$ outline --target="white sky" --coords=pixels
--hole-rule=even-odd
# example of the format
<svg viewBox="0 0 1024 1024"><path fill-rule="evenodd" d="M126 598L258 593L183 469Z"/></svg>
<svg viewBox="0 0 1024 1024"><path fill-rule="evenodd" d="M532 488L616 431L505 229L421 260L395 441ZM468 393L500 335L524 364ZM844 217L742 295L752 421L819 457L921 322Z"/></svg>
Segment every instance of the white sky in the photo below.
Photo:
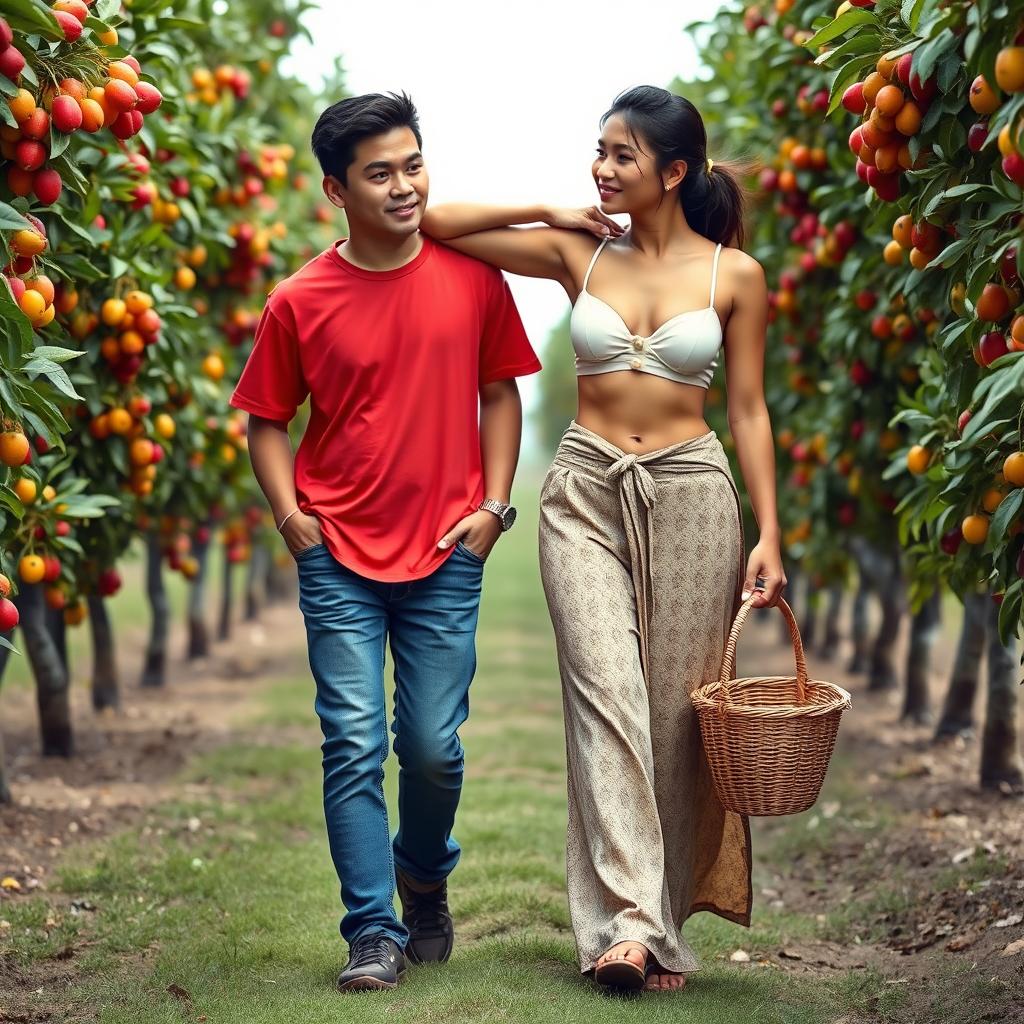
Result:
<svg viewBox="0 0 1024 1024"><path fill-rule="evenodd" d="M431 203L457 200L508 203L589 204L597 200L589 173L600 117L618 91L636 84L667 85L675 76L691 77L697 66L696 49L682 26L713 15L723 4L718 0L518 0L513 4L444 0L431 4L401 0L380 4L326 0L304 19L317 45L297 42L289 70L315 86L341 54L349 93L407 90L418 106L431 185ZM539 351L568 306L563 290L553 282L509 276L510 285L531 340ZM525 405L530 409L536 396L536 378L520 381Z"/></svg>

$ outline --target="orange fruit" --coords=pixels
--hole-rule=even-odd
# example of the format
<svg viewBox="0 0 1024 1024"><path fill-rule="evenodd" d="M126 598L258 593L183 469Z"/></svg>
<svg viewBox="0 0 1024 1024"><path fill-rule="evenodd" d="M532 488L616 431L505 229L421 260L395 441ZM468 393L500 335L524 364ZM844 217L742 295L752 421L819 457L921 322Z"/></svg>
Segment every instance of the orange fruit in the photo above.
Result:
<svg viewBox="0 0 1024 1024"><path fill-rule="evenodd" d="M83 119L82 127L85 132L90 133L98 132L104 125L106 117L105 109L93 98L86 98L79 100L79 105L82 111Z"/></svg>
<svg viewBox="0 0 1024 1024"><path fill-rule="evenodd" d="M882 146L876 151L875 158L875 165L878 170L887 174L895 173L899 167L899 143L892 142Z"/></svg>
<svg viewBox="0 0 1024 1024"><path fill-rule="evenodd" d="M913 244L911 238L913 226L913 219L909 213L901 216L893 223L892 232L892 237L904 249L910 250Z"/></svg>
<svg viewBox="0 0 1024 1024"><path fill-rule="evenodd" d="M119 344L120 352L126 355L139 355L145 348L145 343L141 335L132 329L121 334Z"/></svg>
<svg viewBox="0 0 1024 1024"><path fill-rule="evenodd" d="M997 54L995 64L995 76L997 85L1004 91L1010 93L1016 93L1024 91L1024 47L1018 46L1011 46L1001 49Z"/></svg>
<svg viewBox="0 0 1024 1024"><path fill-rule="evenodd" d="M961 527L964 540L968 543L974 545L979 545L984 543L988 535L989 525L989 517L984 514L975 513L964 518Z"/></svg>
<svg viewBox="0 0 1024 1024"><path fill-rule="evenodd" d="M1011 125L1006 123L1000 131L997 140L997 146L1000 153L1004 157L1009 156L1016 152L1016 148L1011 133Z"/></svg>
<svg viewBox="0 0 1024 1024"><path fill-rule="evenodd" d="M862 94L868 106L873 107L876 101L876 98L880 90L888 84L883 76L876 71L869 74L865 79L862 85Z"/></svg>
<svg viewBox="0 0 1024 1024"><path fill-rule="evenodd" d="M107 74L110 79L117 79L125 82L130 86L134 87L139 81L139 76L132 66L122 61L118 60L110 63L107 69Z"/></svg>
<svg viewBox="0 0 1024 1024"><path fill-rule="evenodd" d="M127 434L131 429L133 424L133 420L130 413L126 409L119 407L112 409L106 414L110 431L115 434L122 435Z"/></svg>
<svg viewBox="0 0 1024 1024"><path fill-rule="evenodd" d="M917 134L920 129L923 118L922 110L914 100L907 100L895 116L895 127L903 136L909 137Z"/></svg>
<svg viewBox="0 0 1024 1024"><path fill-rule="evenodd" d="M138 438L132 442L129 451L129 459L132 465L138 467L147 467L153 462L154 447L153 443L149 440L145 438Z"/></svg>
<svg viewBox="0 0 1024 1024"><path fill-rule="evenodd" d="M45 501L52 502L56 497L57 491L50 485L46 485L43 489L42 494Z"/></svg>
<svg viewBox="0 0 1024 1024"><path fill-rule="evenodd" d="M883 252L883 258L885 263L890 266L898 266L904 261L904 250L898 241L892 240L885 245Z"/></svg>
<svg viewBox="0 0 1024 1024"><path fill-rule="evenodd" d="M64 612L64 619L66 624L70 626L75 626L79 625L85 620L87 613L87 607L84 602L79 601L72 605L67 607Z"/></svg>
<svg viewBox="0 0 1024 1024"><path fill-rule="evenodd" d="M976 306L977 315L980 320L998 322L1003 320L1009 313L1011 309L1010 295L1002 285L995 283L988 283L984 288Z"/></svg>
<svg viewBox="0 0 1024 1024"><path fill-rule="evenodd" d="M875 102L875 109L882 115L889 117L894 117L899 113L905 102L905 98L902 90L898 85L886 84L877 91Z"/></svg>
<svg viewBox="0 0 1024 1024"><path fill-rule="evenodd" d="M910 252L910 263L917 270L922 271L926 268L933 257L932 255L914 246Z"/></svg>
<svg viewBox="0 0 1024 1024"><path fill-rule="evenodd" d="M1008 456L1004 462L1002 472L1007 482L1017 487L1024 486L1024 452L1015 452Z"/></svg>
<svg viewBox="0 0 1024 1024"><path fill-rule="evenodd" d="M21 579L26 583L30 584L37 583L42 580L45 574L46 568L43 558L37 555L24 555L19 563L19 574Z"/></svg>
<svg viewBox="0 0 1024 1024"><path fill-rule="evenodd" d="M5 431L0 436L0 461L11 468L23 465L29 453L29 443L27 437L19 431Z"/></svg>
<svg viewBox="0 0 1024 1024"><path fill-rule="evenodd" d="M10 241L10 245L13 251L19 255L26 256L36 256L45 250L47 242L43 235L34 229L25 228L14 233Z"/></svg>
<svg viewBox="0 0 1024 1024"><path fill-rule="evenodd" d="M921 445L915 445L908 451L906 459L907 467L912 474L917 475L921 475L927 471L931 462L932 455L927 448Z"/></svg>
<svg viewBox="0 0 1024 1024"><path fill-rule="evenodd" d="M876 71L887 81L891 81L895 72L898 63L898 59L890 59L883 56L878 59L876 66Z"/></svg>
<svg viewBox="0 0 1024 1024"><path fill-rule="evenodd" d="M174 280L177 287L183 290L190 290L196 285L196 274L190 267L184 266L177 269L174 276Z"/></svg>
<svg viewBox="0 0 1024 1024"><path fill-rule="evenodd" d="M992 487L983 494L982 501L982 506L987 513L994 513L1006 495L1005 491L998 489L1000 488Z"/></svg>
<svg viewBox="0 0 1024 1024"><path fill-rule="evenodd" d="M140 290L134 290L125 295L125 301L127 312L134 316L138 315L153 307L154 301L151 296Z"/></svg>
<svg viewBox="0 0 1024 1024"><path fill-rule="evenodd" d="M98 33L97 37L104 46L116 46L120 40L116 29L111 28L104 32Z"/></svg>
<svg viewBox="0 0 1024 1024"><path fill-rule="evenodd" d="M969 92L969 103L976 113L983 115L990 115L996 111L1001 104L999 97L981 74L974 79Z"/></svg>
<svg viewBox="0 0 1024 1024"><path fill-rule="evenodd" d="M1020 315L1015 318L1011 327L1011 336L1013 341L1019 345L1024 346L1024 315Z"/></svg>
<svg viewBox="0 0 1024 1024"><path fill-rule="evenodd" d="M23 88L18 90L17 94L7 100L10 109L16 121L20 124L25 121L34 113L37 108L36 101L32 93Z"/></svg>
<svg viewBox="0 0 1024 1024"><path fill-rule="evenodd" d="M27 505L35 501L37 494L37 486L35 482L28 478L24 477L18 479L13 485L12 489L18 497L22 504Z"/></svg>
<svg viewBox="0 0 1024 1024"><path fill-rule="evenodd" d="M223 378L225 371L224 363L220 355L212 353L202 361L202 372L210 379L217 382Z"/></svg>
<svg viewBox="0 0 1024 1024"><path fill-rule="evenodd" d="M102 322L108 326L119 326L125 318L127 311L126 303L122 300L117 298L108 298L103 304L101 308L101 316Z"/></svg>

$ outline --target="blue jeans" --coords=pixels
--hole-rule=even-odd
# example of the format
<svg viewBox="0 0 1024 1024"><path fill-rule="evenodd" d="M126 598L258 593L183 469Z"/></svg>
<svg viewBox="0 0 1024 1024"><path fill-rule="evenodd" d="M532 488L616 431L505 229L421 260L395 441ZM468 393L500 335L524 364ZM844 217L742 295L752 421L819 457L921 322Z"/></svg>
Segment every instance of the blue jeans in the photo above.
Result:
<svg viewBox="0 0 1024 1024"><path fill-rule="evenodd" d="M463 778L463 750L457 731L468 715L468 689L476 667L475 636L484 563L461 544L430 577L403 583L382 583L362 577L338 563L322 543L298 553L299 604L305 620L310 665L316 684L316 707L323 734L324 807L331 855L341 884L341 899L346 909L340 933L349 942L367 932L384 932L404 947L409 934L394 911L395 867L425 883L444 880L457 863L461 849L451 834ZM388 752L384 678L385 646L389 636L395 670L394 748L399 761L399 827L392 844L383 789L384 765Z"/></svg>

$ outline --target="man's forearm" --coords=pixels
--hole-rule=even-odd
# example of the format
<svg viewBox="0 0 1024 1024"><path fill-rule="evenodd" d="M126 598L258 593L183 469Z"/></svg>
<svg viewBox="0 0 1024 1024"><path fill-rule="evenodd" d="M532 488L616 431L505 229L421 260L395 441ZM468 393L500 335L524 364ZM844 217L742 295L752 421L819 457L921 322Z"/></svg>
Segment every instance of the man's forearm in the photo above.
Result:
<svg viewBox="0 0 1024 1024"><path fill-rule="evenodd" d="M522 429L522 407L518 389L513 379L487 386L481 400L480 438L485 490L484 496L508 504L519 455Z"/></svg>
<svg viewBox="0 0 1024 1024"><path fill-rule="evenodd" d="M256 478L272 509L276 525L298 506L294 481L294 458L286 424L250 415L247 429L250 459Z"/></svg>

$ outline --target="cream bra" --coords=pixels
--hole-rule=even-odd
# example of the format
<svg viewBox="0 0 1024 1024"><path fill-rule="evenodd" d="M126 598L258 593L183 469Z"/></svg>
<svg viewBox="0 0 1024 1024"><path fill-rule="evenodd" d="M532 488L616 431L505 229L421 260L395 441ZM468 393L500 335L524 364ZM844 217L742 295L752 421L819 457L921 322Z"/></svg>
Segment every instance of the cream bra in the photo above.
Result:
<svg viewBox="0 0 1024 1024"><path fill-rule="evenodd" d="M721 244L716 245L712 269L710 299L706 308L679 313L663 323L649 337L631 334L621 316L607 303L588 292L587 287L593 268L608 238L596 250L585 275L582 289L572 309L570 319L570 336L576 355L576 375L590 375L625 370L649 373L678 382L708 388L713 377L723 339L722 324L714 306L716 281Z"/></svg>

